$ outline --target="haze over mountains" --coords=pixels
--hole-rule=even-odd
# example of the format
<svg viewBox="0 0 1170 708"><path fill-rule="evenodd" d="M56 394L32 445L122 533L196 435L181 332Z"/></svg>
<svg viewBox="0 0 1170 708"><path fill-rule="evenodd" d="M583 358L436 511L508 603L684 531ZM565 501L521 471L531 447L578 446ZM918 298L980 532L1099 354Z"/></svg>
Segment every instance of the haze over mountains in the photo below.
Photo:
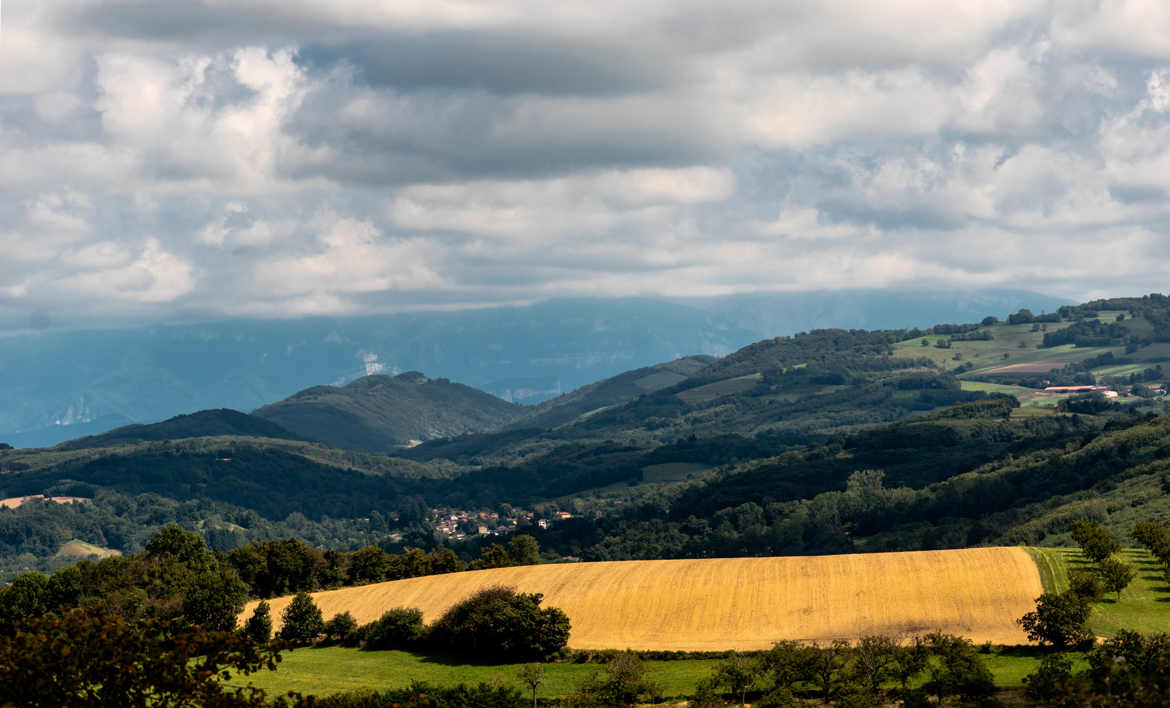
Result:
<svg viewBox="0 0 1170 708"><path fill-rule="evenodd" d="M0 439L20 447L49 445L132 423L152 422L203 409L228 408L246 411L276 402L312 385L342 385L364 375L415 371L474 387L513 402L535 404L614 375L690 355L725 355L757 340L826 326L869 329L920 326L977 319L988 313L1006 314L1025 306L1037 312L1050 311L1067 301L1027 291L989 290L985 291L857 291L763 294L680 300L625 299L548 301L531 306L357 317L289 320L232 320L119 329L19 331L0 338L0 386L6 393L0 404Z"/></svg>

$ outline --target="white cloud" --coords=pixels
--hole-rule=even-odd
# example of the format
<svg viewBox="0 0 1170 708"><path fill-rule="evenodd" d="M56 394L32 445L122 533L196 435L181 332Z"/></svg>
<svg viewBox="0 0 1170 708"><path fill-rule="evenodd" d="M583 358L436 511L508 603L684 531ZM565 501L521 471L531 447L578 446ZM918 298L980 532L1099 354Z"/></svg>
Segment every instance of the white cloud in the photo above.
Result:
<svg viewBox="0 0 1170 708"><path fill-rule="evenodd" d="M67 310L69 297L112 312L144 304L246 314L352 312L401 300L419 306L569 294L694 293L933 282L1049 288L1071 297L1108 288L1163 289L1170 262L1170 8L1154 0L1105 3L1002 0L956 5L925 0L707 4L698 2L409 2L244 0L193 4L161 0L148 12L131 0L79 0L5 7L0 87L0 297Z"/></svg>

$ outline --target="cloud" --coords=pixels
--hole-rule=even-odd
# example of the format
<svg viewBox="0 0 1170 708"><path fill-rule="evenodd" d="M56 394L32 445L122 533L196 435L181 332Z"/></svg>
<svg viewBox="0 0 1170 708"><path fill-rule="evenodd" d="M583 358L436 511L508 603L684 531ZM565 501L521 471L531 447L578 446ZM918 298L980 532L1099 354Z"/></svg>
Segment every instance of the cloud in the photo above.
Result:
<svg viewBox="0 0 1170 708"><path fill-rule="evenodd" d="M54 321L230 314L280 315L523 301L552 295L689 293L921 284L1035 287L1071 297L1164 289L1170 258L1170 13L1164 3L1134 0L1113 3L998 0L957 7L923 0L710 4L681 1L546 3L529 0L398 2L76 0L68 3L21 3L5 12L0 99L0 319L26 323L30 312L52 310Z"/></svg>

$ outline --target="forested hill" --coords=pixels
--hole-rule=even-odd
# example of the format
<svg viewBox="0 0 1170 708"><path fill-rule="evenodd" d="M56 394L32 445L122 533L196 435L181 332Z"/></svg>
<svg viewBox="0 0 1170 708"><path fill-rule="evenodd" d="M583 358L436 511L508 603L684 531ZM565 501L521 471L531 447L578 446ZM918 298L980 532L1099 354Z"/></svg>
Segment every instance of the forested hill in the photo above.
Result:
<svg viewBox="0 0 1170 708"><path fill-rule="evenodd" d="M1007 542L1061 542L1071 519L1092 516L1120 529L1139 506L1162 514L1166 419L1149 417L1170 411L1162 370L1170 370L1170 299L1149 296L1091 303L1040 315L1023 310L974 322L905 330L820 330L758 342L721 359L690 357L608 379L540 408L516 406L468 388L417 374L369 377L349 387L314 387L281 404L288 419L213 411L44 450L0 450L0 498L21 506L0 511L0 557L11 567L46 567L56 550L71 539L126 552L171 513L215 538L216 548L290 532L324 546L450 544L471 556L492 539L471 523L440 528L436 508L488 514L530 510L523 523L566 509L574 515L538 532L545 549L592 559L858 551ZM469 435L455 433L408 448L396 446L437 433L447 424L485 431ZM278 438L273 423L300 435L366 451ZM23 501L26 495L88 498L83 504ZM202 432L228 435L159 440L160 435L186 436Z"/></svg>
<svg viewBox="0 0 1170 708"><path fill-rule="evenodd" d="M257 409L252 415L272 422L305 438L318 441L334 447L385 452L427 440L499 429L523 415L524 408L473 388L441 379L430 379L417 371L396 376L374 375L361 378L342 387L320 386L301 391L286 399Z"/></svg>
<svg viewBox="0 0 1170 708"><path fill-rule="evenodd" d="M296 435L276 424L258 417L227 409L216 409L182 415L154 424L138 424L120 427L105 433L81 438L62 443L58 446L63 449L76 449L106 447L144 441L155 441L224 435L284 439L300 439Z"/></svg>

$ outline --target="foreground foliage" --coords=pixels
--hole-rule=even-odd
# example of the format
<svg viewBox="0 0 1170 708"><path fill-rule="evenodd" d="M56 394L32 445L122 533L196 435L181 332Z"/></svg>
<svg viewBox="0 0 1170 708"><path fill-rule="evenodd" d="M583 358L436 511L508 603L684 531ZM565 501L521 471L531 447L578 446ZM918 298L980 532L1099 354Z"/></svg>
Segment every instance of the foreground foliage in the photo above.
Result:
<svg viewBox="0 0 1170 708"><path fill-rule="evenodd" d="M261 690L228 687L224 681L265 668L274 670L279 659L277 646L255 644L239 634L195 628L173 631L169 622L158 618L134 624L100 606L85 610L77 609L60 616L54 614L17 621L13 635L0 637L0 704L24 706L149 706L161 708L192 706L223 707L268 705Z"/></svg>

